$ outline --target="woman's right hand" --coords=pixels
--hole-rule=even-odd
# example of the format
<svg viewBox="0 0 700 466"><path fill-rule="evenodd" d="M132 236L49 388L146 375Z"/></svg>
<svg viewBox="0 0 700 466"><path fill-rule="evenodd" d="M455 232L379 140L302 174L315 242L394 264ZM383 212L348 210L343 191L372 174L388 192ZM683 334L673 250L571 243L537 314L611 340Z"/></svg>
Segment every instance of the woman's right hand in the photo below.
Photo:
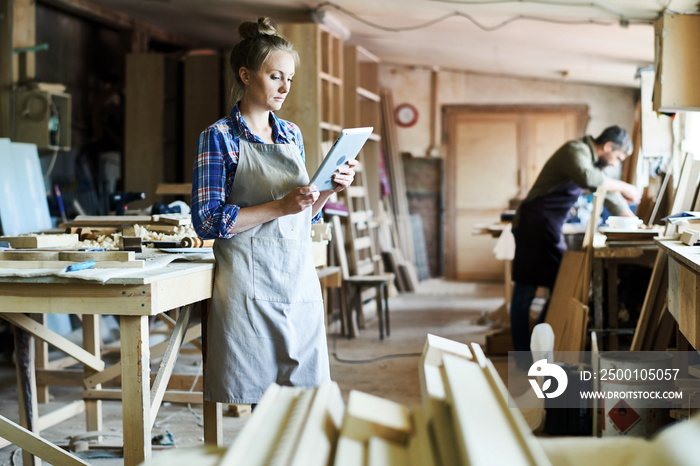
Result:
<svg viewBox="0 0 700 466"><path fill-rule="evenodd" d="M312 206L319 197L319 192L315 187L310 185L310 186L299 187L295 188L282 198L279 201L283 215L289 215L298 213Z"/></svg>

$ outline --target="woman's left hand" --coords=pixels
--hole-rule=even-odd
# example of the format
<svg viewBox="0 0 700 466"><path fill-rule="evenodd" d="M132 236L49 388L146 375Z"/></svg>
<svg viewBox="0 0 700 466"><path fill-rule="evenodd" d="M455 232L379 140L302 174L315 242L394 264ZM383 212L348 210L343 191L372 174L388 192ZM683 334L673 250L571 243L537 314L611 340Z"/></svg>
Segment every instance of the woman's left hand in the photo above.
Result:
<svg viewBox="0 0 700 466"><path fill-rule="evenodd" d="M338 185L332 190L335 192L339 192L351 185L354 179L355 172L353 168L359 163L353 159L352 160L348 160L345 164L340 166L337 171L334 175L333 180Z"/></svg>

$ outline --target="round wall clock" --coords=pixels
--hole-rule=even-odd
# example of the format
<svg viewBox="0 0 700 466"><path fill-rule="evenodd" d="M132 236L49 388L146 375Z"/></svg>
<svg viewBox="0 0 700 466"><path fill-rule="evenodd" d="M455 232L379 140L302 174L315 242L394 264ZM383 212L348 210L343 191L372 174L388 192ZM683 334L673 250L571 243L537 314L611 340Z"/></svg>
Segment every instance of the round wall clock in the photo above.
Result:
<svg viewBox="0 0 700 466"><path fill-rule="evenodd" d="M409 103L404 103L397 106L394 114L396 123L402 127L410 127L414 125L418 120L418 111L415 106Z"/></svg>

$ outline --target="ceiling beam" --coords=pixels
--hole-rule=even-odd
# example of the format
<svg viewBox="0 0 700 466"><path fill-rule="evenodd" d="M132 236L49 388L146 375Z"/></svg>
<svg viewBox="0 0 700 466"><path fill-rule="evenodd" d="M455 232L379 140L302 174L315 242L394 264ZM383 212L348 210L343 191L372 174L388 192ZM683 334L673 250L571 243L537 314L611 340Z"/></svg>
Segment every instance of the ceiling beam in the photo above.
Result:
<svg viewBox="0 0 700 466"><path fill-rule="evenodd" d="M174 33L141 20L135 18L129 15L111 8L100 3L88 0L39 0L39 3L53 7L74 15L81 17L112 27L119 29L125 29L142 31L148 31L148 36L152 39L175 45L188 46L200 46L200 42L185 35Z"/></svg>

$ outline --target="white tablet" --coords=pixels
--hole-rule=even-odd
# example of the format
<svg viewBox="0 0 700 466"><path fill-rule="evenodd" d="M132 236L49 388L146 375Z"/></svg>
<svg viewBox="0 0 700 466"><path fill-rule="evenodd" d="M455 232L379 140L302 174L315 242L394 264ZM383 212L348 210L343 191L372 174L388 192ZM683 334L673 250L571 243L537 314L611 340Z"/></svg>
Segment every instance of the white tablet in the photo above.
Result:
<svg viewBox="0 0 700 466"><path fill-rule="evenodd" d="M355 159L365 143L373 131L373 127L362 127L360 128L353 128L343 129L341 133L313 176L310 183L316 186L319 191L322 191L334 189L335 184L331 179L336 172L337 168L348 160Z"/></svg>

